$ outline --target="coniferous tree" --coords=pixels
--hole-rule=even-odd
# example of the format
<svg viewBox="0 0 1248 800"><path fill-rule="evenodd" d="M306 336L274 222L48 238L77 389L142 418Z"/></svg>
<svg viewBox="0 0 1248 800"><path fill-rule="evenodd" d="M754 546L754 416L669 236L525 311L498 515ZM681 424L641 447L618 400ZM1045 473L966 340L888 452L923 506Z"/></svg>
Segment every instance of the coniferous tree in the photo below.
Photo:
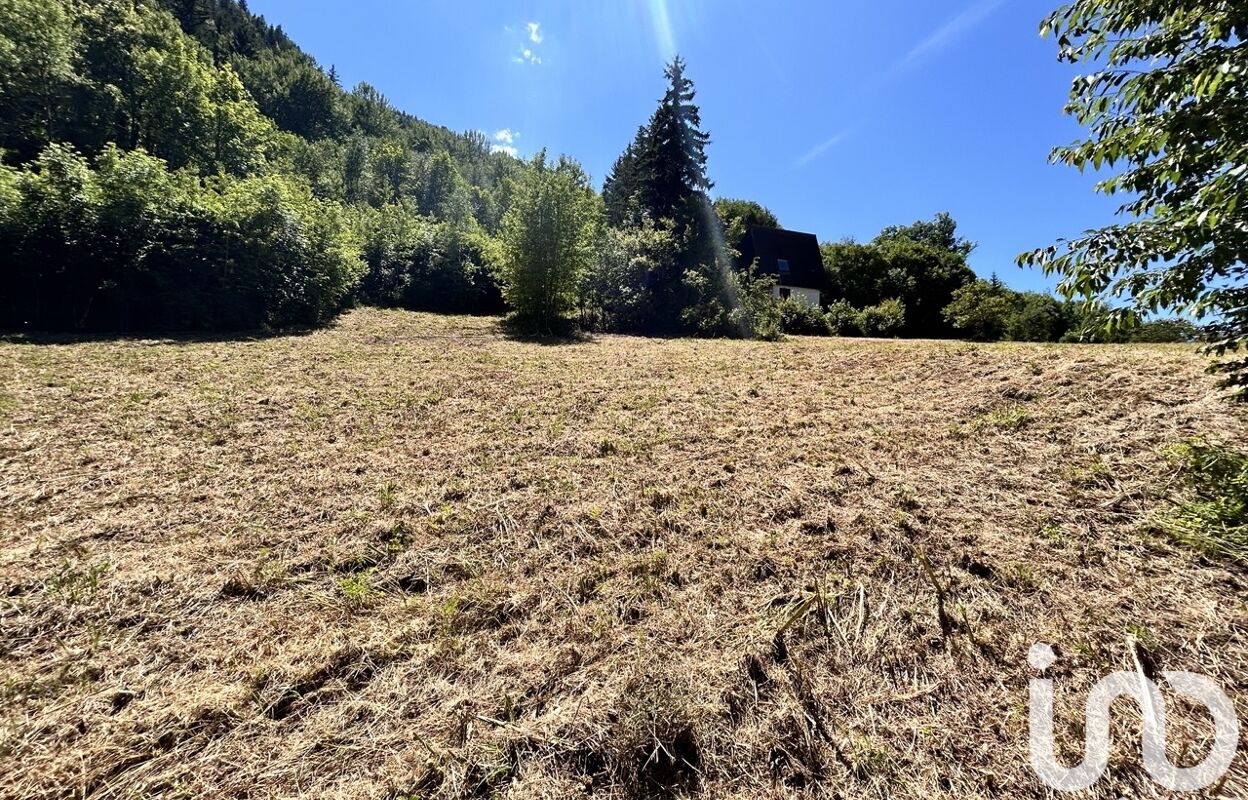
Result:
<svg viewBox="0 0 1248 800"><path fill-rule="evenodd" d="M605 182L603 192L609 221L613 224L638 225L643 217L656 221L666 219L674 221L678 228L684 228L690 216L689 199L698 195L704 196L713 185L707 177L705 148L711 137L701 129L700 109L694 104L695 92L692 82L685 74L686 63L678 56L664 69L669 85L647 125L640 127L633 141L616 162Z"/></svg>
<svg viewBox="0 0 1248 800"><path fill-rule="evenodd" d="M644 179L642 157L648 146L649 130L647 126L640 126L634 139L614 164L604 183L603 196L608 223L614 226L636 226L641 224L643 216L640 200Z"/></svg>
<svg viewBox="0 0 1248 800"><path fill-rule="evenodd" d="M654 219L677 218L688 210L684 207L692 196L708 192L713 184L707 179L705 146L710 142L709 134L701 130L700 110L693 101L696 94L691 80L685 76L685 62L677 55L664 71L670 85L649 123L644 150L640 153L644 183L643 202Z"/></svg>
<svg viewBox="0 0 1248 800"><path fill-rule="evenodd" d="M665 68L668 87L652 117L617 161L603 187L608 220L612 225L638 226L648 220L667 228L675 238L673 257L653 267L646 276L646 290L650 297L651 329L693 328L704 332L718 330L719 324L707 324L701 311L693 314L701 319L690 319L691 309L714 309L711 315L726 319L737 304L728 285L729 269L721 228L707 195L712 185L706 173L708 134L701 129L701 119L692 82L685 74L685 62L678 56Z"/></svg>

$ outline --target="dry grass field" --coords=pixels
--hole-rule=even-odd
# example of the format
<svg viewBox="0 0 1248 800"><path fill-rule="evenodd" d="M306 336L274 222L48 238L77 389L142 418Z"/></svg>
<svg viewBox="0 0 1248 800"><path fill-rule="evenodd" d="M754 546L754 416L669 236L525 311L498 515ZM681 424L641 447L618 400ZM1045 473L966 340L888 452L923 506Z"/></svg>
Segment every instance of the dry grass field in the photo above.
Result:
<svg viewBox="0 0 1248 800"><path fill-rule="evenodd" d="M1081 708L1088 687L1110 670L1134 668L1129 637L1150 670L1189 669L1217 679L1248 719L1248 582L1241 568L1211 561L1155 532L1150 523L1182 489L1165 448L1194 436L1248 442L1248 416L1220 402L1191 347L1002 345L791 338L778 344L616 337L558 345L505 339L496 321L360 309L320 333L255 340L0 343L0 798L1046 797L1027 760L1028 647L1041 640L1057 646L1058 730L1068 764L1082 756ZM1156 796L1130 741L1139 715L1122 701L1110 774L1085 797ZM1169 743L1175 760L1198 761L1213 735L1206 715L1173 702ZM1248 774L1243 754L1214 795L1245 796Z"/></svg>

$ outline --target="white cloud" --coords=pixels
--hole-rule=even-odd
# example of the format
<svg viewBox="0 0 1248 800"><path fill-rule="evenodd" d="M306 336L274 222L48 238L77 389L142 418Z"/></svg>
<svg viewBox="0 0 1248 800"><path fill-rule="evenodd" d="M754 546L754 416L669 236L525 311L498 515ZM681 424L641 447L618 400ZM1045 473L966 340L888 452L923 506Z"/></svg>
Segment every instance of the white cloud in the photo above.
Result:
<svg viewBox="0 0 1248 800"><path fill-rule="evenodd" d="M833 135L814 147L794 162L794 168L799 168L804 166L815 160L849 137L853 131L848 129Z"/></svg>
<svg viewBox="0 0 1248 800"><path fill-rule="evenodd" d="M507 34L514 37L518 34L521 39L518 45L518 51L510 59L512 63L521 64L538 65L542 64L542 59L536 48L544 41L544 35L541 30L541 25L537 22L527 22L521 30L509 25L504 28Z"/></svg>
<svg viewBox="0 0 1248 800"><path fill-rule="evenodd" d="M514 146L515 139L520 136L519 132L514 131L508 128L504 128L496 131L493 136L493 143L491 146L491 152L502 152L514 157L518 157L519 153L518 148Z"/></svg>
<svg viewBox="0 0 1248 800"><path fill-rule="evenodd" d="M985 20L1003 4L1005 0L980 0L942 26L914 47L885 73L885 77L892 77L924 58L945 48L960 36Z"/></svg>
<svg viewBox="0 0 1248 800"><path fill-rule="evenodd" d="M520 54L512 58L513 63L523 64L540 65L542 61L541 57L536 54L531 48L525 47L521 47Z"/></svg>

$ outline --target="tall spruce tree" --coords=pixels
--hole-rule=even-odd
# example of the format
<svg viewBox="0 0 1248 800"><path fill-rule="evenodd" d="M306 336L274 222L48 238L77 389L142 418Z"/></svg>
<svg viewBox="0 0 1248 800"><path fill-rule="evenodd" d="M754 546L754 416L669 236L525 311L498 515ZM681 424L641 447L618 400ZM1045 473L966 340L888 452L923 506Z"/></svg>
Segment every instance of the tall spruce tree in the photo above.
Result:
<svg viewBox="0 0 1248 800"><path fill-rule="evenodd" d="M682 216L688 213L688 202L691 197L708 192L713 186L707 176L705 147L710 141L709 134L701 130L700 109L693 103L696 94L691 80L685 76L685 62L677 55L665 70L669 87L649 123L645 145L641 155L644 182L642 200L647 210L654 219L672 218L683 223Z"/></svg>
<svg viewBox="0 0 1248 800"><path fill-rule="evenodd" d="M669 85L648 123L639 129L633 141L615 163L604 184L603 194L609 221L615 225L639 225L645 217L654 220L672 220L678 229L686 228L691 214L689 199L700 194L703 198L713 185L707 177L705 148L710 140L709 134L701 130L700 110L694 102L695 92L692 81L685 75L686 63L678 56L664 69Z"/></svg>
<svg viewBox="0 0 1248 800"><path fill-rule="evenodd" d="M723 308L733 305L721 297L728 270L718 222L707 194L713 183L707 178L705 148L711 137L703 130L692 81L685 74L686 64L677 56L665 69L668 86L654 113L613 167L605 183L603 192L608 221L615 226L635 227L649 220L671 230L676 246L671 260L653 266L647 277L651 329L707 328L688 319L690 309L712 306Z"/></svg>

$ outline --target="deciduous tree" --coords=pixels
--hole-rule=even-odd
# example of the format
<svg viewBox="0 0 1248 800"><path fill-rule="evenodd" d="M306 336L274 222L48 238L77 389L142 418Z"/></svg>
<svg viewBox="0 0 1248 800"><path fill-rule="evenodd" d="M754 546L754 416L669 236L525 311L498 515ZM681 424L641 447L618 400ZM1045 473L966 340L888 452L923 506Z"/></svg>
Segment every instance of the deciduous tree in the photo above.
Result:
<svg viewBox="0 0 1248 800"><path fill-rule="evenodd" d="M726 240L729 246L736 247L751 226L774 228L780 228L779 220L769 209L754 201L730 198L719 198L713 202L716 214L724 228Z"/></svg>
<svg viewBox="0 0 1248 800"><path fill-rule="evenodd" d="M502 281L504 296L522 323L538 331L551 332L575 307L583 276L593 261L602 219L601 201L590 186L588 177L577 163L562 157L554 165L548 164L544 151L533 159L516 187L511 207L503 220L502 233L503 258Z"/></svg>
<svg viewBox="0 0 1248 800"><path fill-rule="evenodd" d="M1248 102L1248 6L1241 0L1079 0L1059 8L1042 23L1041 33L1056 38L1060 61L1086 65L1092 70L1074 81L1066 110L1090 131L1086 140L1054 150L1051 160L1081 169L1121 168L1098 184L1099 192L1131 196L1119 209L1124 221L1020 256L1020 263L1035 265L1061 278L1059 288L1067 297L1120 303L1107 318L1111 327L1129 326L1158 311L1177 310L1211 322L1218 338L1210 349L1217 355L1234 354L1218 367L1241 400L1248 398L1248 205Z"/></svg>

